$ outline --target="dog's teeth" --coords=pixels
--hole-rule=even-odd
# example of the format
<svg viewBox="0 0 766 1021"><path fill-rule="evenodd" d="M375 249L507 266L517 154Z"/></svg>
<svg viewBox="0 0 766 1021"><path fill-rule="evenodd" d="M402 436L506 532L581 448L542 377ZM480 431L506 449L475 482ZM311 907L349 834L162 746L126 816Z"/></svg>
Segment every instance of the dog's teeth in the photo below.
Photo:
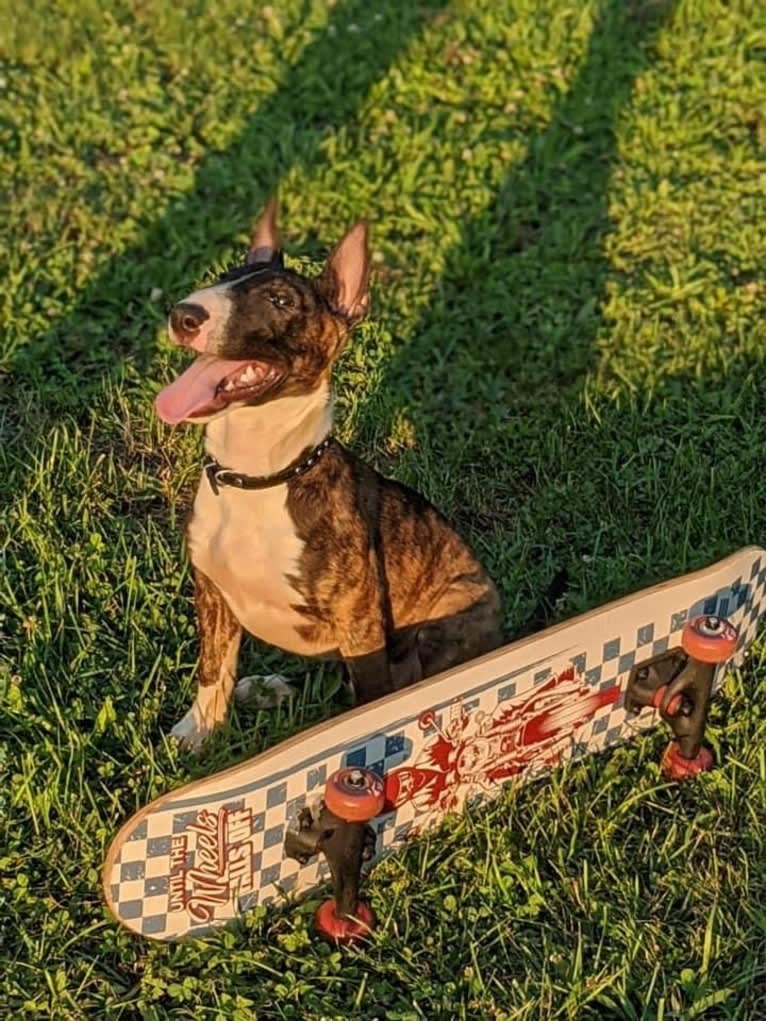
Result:
<svg viewBox="0 0 766 1021"><path fill-rule="evenodd" d="M256 378L256 374L253 368L253 366L249 365L241 377L243 382L248 382Z"/></svg>
<svg viewBox="0 0 766 1021"><path fill-rule="evenodd" d="M225 388L227 391L231 391L235 389L235 385L233 381L229 380L226 384Z"/></svg>

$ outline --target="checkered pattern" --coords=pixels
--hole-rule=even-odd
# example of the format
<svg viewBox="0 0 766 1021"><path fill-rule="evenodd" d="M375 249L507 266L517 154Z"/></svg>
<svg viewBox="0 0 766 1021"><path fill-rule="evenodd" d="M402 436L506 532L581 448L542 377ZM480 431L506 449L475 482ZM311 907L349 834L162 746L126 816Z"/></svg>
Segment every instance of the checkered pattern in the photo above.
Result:
<svg viewBox="0 0 766 1021"><path fill-rule="evenodd" d="M183 788L147 814L127 834L105 877L109 904L123 924L144 935L165 939L208 929L257 904L264 904L286 893L309 889L329 876L323 858L302 866L283 855L283 838L303 807L318 807L328 774L343 765L365 766L382 775L403 766L419 763L425 745L451 724L456 712L453 689L451 700L432 707L433 721L409 717L383 732L327 748L337 735L326 729L319 748L308 737L290 770L273 777L252 777L245 763L230 782L234 786L220 792L221 779L212 776L185 798ZM605 692L624 683L632 665L678 644L685 621L702 612L728 616L740 629L740 642L733 662L739 664L766 608L766 558L755 556L716 589L692 594L692 605L666 606L674 600L657 595L643 604L647 619L637 621L633 612L621 613L622 627L611 628L608 623L619 614L607 612L604 629L586 645L567 647L560 657L496 677L464 693L460 709L476 722L523 701L536 689L569 668L596 692ZM219 864L213 830L201 837L194 827L201 810L210 813L209 819L222 819L235 839L236 881L222 886L213 905L206 904L194 918L173 894L174 884L207 869L208 885ZM624 711L622 691L617 698L595 711L584 725L568 733L559 758L574 758L596 751L657 723L657 713L649 708L629 718ZM375 821L380 855L413 833L439 821L439 812L424 815L415 798ZM458 800L475 799L477 791L464 790ZM545 771L532 765L525 779ZM481 787L478 798L491 797L493 792ZM627 609L641 605L640 593Z"/></svg>

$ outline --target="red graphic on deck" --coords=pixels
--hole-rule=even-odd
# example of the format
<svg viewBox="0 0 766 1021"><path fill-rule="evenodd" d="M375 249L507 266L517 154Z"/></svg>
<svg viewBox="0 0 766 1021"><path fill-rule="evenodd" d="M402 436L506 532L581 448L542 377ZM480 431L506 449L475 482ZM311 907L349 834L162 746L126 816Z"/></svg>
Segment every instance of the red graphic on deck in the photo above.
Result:
<svg viewBox="0 0 766 1021"><path fill-rule="evenodd" d="M576 676L573 667L537 687L524 701L507 706L501 703L492 714L478 710L468 713L459 701L451 707L448 722L440 728L433 711L424 712L418 721L422 730L436 730L414 764L395 769L386 776L386 808L390 811L410 801L418 814L456 810L465 799L478 790L486 791L523 772L555 765L582 727L603 707L615 704L621 694L617 684L599 692Z"/></svg>

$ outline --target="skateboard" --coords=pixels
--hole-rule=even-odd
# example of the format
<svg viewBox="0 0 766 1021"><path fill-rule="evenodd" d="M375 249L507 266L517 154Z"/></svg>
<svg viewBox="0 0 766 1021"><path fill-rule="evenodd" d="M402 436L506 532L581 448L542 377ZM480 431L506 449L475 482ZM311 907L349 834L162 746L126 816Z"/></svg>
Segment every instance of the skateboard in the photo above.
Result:
<svg viewBox="0 0 766 1021"><path fill-rule="evenodd" d="M766 550L750 546L709 567L618 600L320 724L239 765L163 795L126 822L110 845L103 874L104 899L118 921L136 934L164 941L202 933L228 922L254 906L304 894L330 880L334 895L317 910L316 926L323 935L341 941L364 935L374 924L372 913L358 892L363 869L465 804L495 798L507 782L527 782L570 760L600 751L664 721L674 734L661 765L668 779L684 779L712 767L712 756L702 742L709 702L726 669L740 664L766 610Z"/></svg>

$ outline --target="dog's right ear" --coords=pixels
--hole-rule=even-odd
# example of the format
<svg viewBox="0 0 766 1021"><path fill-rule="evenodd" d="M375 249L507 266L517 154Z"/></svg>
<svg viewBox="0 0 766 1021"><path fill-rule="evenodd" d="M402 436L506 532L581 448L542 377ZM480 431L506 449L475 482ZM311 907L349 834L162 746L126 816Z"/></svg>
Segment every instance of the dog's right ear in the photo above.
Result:
<svg viewBox="0 0 766 1021"><path fill-rule="evenodd" d="M369 227L366 220L359 220L347 233L332 251L318 279L320 287L333 308L342 314L353 327L368 314L370 301L369 290L370 264L369 239Z"/></svg>
<svg viewBox="0 0 766 1021"><path fill-rule="evenodd" d="M269 201L254 229L245 261L247 265L260 263L277 262L281 265L283 261L281 247L281 241L277 225L278 205L276 196L273 196Z"/></svg>

